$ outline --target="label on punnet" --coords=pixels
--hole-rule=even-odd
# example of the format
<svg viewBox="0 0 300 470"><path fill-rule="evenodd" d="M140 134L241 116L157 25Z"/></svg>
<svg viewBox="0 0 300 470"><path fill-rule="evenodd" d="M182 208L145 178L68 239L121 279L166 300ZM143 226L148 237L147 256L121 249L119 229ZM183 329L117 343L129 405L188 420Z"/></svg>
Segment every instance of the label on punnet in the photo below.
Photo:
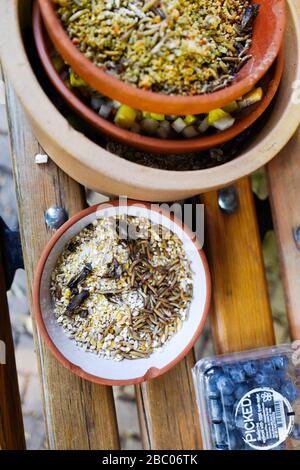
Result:
<svg viewBox="0 0 300 470"><path fill-rule="evenodd" d="M241 431L243 439L247 445L256 450L269 450L278 446L286 440L292 429L294 424L294 411L289 401L282 395L278 392L270 388L255 388L243 396L238 403L235 414L235 420L237 428Z"/></svg>

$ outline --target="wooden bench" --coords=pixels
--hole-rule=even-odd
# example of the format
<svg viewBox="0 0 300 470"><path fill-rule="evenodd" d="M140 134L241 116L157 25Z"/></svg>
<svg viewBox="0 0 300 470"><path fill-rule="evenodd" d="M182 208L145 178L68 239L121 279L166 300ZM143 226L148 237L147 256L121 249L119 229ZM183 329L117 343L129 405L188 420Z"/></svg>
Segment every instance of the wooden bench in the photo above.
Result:
<svg viewBox="0 0 300 470"><path fill-rule="evenodd" d="M237 211L231 215L221 211L218 205L218 192L212 192L199 196L205 205L206 242L205 249L208 255L213 281L213 293L210 321L216 352L220 353L273 344L275 340L254 201L249 179L245 178L236 183L240 203ZM44 211L52 205L64 206L71 217L86 205L83 188L60 170L50 159L47 165L35 165L34 155L43 152L33 134L26 118L8 80L6 86L11 146L23 249L30 301L34 270L43 248L52 234L45 224ZM120 445L112 388L92 384L80 379L62 367L45 347L38 333L34 327L34 335L44 402L45 418L49 445L50 449L119 449ZM194 363L194 354L190 353L184 360L168 373L161 377L136 387L137 403L144 449L201 449L201 436L191 375L191 369ZM273 213L281 259L281 264L292 338L300 337L300 314L296 311L300 302L300 228L300 204L300 130L267 169ZM0 448L24 449L23 426L16 386L15 371L8 311L5 307L4 288L0 275L1 310L0 321L0 339L4 338L9 346L9 364L0 367ZM17 397L14 406L5 398L9 397ZM12 426L20 432L11 433Z"/></svg>

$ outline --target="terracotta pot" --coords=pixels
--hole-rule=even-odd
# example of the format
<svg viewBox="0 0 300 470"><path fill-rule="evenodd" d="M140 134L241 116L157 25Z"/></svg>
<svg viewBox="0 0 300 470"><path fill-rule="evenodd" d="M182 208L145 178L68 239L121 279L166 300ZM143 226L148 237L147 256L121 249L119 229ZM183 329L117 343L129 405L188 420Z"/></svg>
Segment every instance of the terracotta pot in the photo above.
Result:
<svg viewBox="0 0 300 470"><path fill-rule="evenodd" d="M284 53L283 48L279 51L279 55L274 64L267 72L265 76L259 81L264 91L264 97L261 102L254 105L242 112L241 117L237 117L236 123L230 128L223 132L216 132L212 135L206 136L201 136L190 139L161 139L137 134L121 128L117 126L113 123L101 117L88 106L74 93L68 88L56 70L51 59L51 52L53 52L53 47L45 30L40 13L38 2L35 1L33 15L33 28L35 41L41 61L49 78L57 90L65 100L81 117L98 130L115 139L127 145L146 151L169 154L175 154L206 150L207 149L216 147L232 139L244 131L249 127L260 117L270 104L279 86L283 71L284 61Z"/></svg>
<svg viewBox="0 0 300 470"><path fill-rule="evenodd" d="M188 353L203 330L208 313L210 301L211 287L209 270L205 256L203 252L191 231L178 220L163 210L151 208L150 204L129 201L128 206L122 206L117 201L107 204L97 205L82 211L69 220L56 232L47 245L40 259L35 276L33 292L34 310L38 327L47 345L59 361L72 372L87 380L106 385L121 385L136 384L161 375L177 364ZM125 359L119 362L102 358L92 353L85 352L66 336L61 326L55 319L50 292L51 276L59 256L68 242L85 227L99 217L115 215L119 212L131 215L138 215L149 218L153 223L159 223L175 232L182 242L187 256L191 263L193 275L194 292L187 319L183 322L182 327L160 351L153 352L149 358L133 360Z"/></svg>
<svg viewBox="0 0 300 470"><path fill-rule="evenodd" d="M287 13L288 25L285 41L285 68L277 96L267 120L239 157L220 166L204 170L179 172L160 170L142 166L125 160L102 148L71 127L68 122L57 110L42 89L28 60L23 42L23 32L31 26L30 0L2 0L0 20L0 50L2 63L29 117L36 135L44 149L63 170L82 184L103 194L114 195L122 194L135 199L155 201L169 201L181 199L230 184L237 179L249 174L265 164L279 152L292 136L300 122L300 107L296 98L299 94L294 88L300 80L300 3L293 0L289 0Z"/></svg>
<svg viewBox="0 0 300 470"><path fill-rule="evenodd" d="M74 71L95 89L107 96L129 105L137 109L173 115L183 115L204 113L223 106L247 93L263 76L269 68L277 56L282 43L285 25L285 0L256 0L260 5L260 12L255 22L253 34L253 42L250 52L252 57L239 73L231 85L214 93L191 97L175 96L169 96L139 89L109 75L86 58L72 42L63 27L55 12L55 3L51 0L39 0L41 11L49 34L56 48L67 63L71 65Z"/></svg>

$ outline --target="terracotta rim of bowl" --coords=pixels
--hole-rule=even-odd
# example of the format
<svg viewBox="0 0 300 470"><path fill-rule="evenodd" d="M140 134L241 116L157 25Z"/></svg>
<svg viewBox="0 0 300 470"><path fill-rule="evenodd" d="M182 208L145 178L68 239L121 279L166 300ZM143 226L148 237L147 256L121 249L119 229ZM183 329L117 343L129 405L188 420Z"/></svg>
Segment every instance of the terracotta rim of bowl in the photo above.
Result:
<svg viewBox="0 0 300 470"><path fill-rule="evenodd" d="M253 36L253 44L249 52L258 55L259 59L256 64L252 58L244 65L232 84L221 90L209 94L199 95L194 97L170 96L140 89L130 85L108 74L89 60L72 42L56 14L54 2L50 0L38 0L47 30L56 48L63 58L74 70L80 76L91 86L105 95L124 103L137 109L141 108L145 111L162 112L172 115L184 115L204 113L216 108L222 107L250 91L271 66L279 52L283 39L286 22L285 0L270 0L272 5L269 9L264 4L267 0L256 0L264 7L265 17L258 15L255 22ZM262 39L266 25L274 32L267 50L262 50L259 55L259 47L253 50L254 46L263 44ZM273 11L274 24L270 24L264 20L269 17L269 11Z"/></svg>
<svg viewBox="0 0 300 470"><path fill-rule="evenodd" d="M283 72L284 66L284 50L282 46L280 49L279 54L271 68L267 71L265 76L270 75L269 80L265 87L265 91L262 101L258 103L251 113L237 120L235 124L227 130L207 136L201 136L190 139L162 139L141 135L118 127L114 123L103 118L86 104L67 87L52 63L47 45L47 40L50 40L44 26L38 2L34 2L33 17L33 31L36 45L39 56L48 77L56 89L69 105L74 110L86 121L95 128L100 131L126 145L131 146L143 151L147 151L157 153L176 154L202 151L219 146L233 139L250 127L266 110L272 101L279 87Z"/></svg>
<svg viewBox="0 0 300 470"><path fill-rule="evenodd" d="M151 203L129 200L123 204L118 201L111 201L107 203L98 204L83 210L76 214L60 227L51 238L44 249L36 269L33 285L33 309L38 327L46 344L59 362L65 367L75 374L84 379L98 384L116 386L136 384L155 378L165 373L173 367L185 357L194 345L203 330L209 311L211 296L211 278L207 260L203 250L189 227L185 224L178 221L177 217L162 208L151 207ZM82 218L107 206L119 206L122 205L135 206L137 207L142 206L157 212L161 213L180 226L184 232L188 235L198 252L204 269L206 281L206 298L202 318L196 330L187 346L180 353L177 357L163 368L150 367L146 373L142 376L126 380L111 380L95 376L86 372L80 367L67 360L55 345L49 335L43 319L40 302L40 291L41 281L45 265L49 255L56 243L68 229Z"/></svg>

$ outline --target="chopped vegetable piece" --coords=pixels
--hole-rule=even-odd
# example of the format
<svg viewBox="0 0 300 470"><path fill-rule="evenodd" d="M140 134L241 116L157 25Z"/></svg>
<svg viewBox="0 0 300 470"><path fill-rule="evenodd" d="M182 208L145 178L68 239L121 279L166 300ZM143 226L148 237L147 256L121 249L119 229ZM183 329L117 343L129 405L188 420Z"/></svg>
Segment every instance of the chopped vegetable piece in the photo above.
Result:
<svg viewBox="0 0 300 470"><path fill-rule="evenodd" d="M98 112L102 104L105 104L105 102L104 98L97 96L93 96L91 99L90 103L93 110L97 112Z"/></svg>
<svg viewBox="0 0 300 470"><path fill-rule="evenodd" d="M130 130L135 133L140 134L141 132L141 127L139 123L135 122L131 128Z"/></svg>
<svg viewBox="0 0 300 470"><path fill-rule="evenodd" d="M137 113L136 110L126 105L121 105L116 114L114 121L116 125L125 129L130 129L133 125L135 121Z"/></svg>
<svg viewBox="0 0 300 470"><path fill-rule="evenodd" d="M170 122L166 120L165 120L161 122L159 127L157 131L157 135L161 138L163 139L166 138L170 138L171 136L172 131Z"/></svg>
<svg viewBox="0 0 300 470"><path fill-rule="evenodd" d="M169 130L167 127L161 125L158 129L157 132L158 137L160 137L162 139L166 139L170 137L171 133L171 129L169 126Z"/></svg>
<svg viewBox="0 0 300 470"><path fill-rule="evenodd" d="M184 120L187 125L191 125L195 123L197 121L197 117L194 115L187 115Z"/></svg>
<svg viewBox="0 0 300 470"><path fill-rule="evenodd" d="M183 134L186 138L190 138L197 137L199 135L197 131L194 126L188 126L183 130Z"/></svg>
<svg viewBox="0 0 300 470"><path fill-rule="evenodd" d="M70 73L70 83L72 87L85 87L87 86L86 82L77 75L75 74L73 70L71 70Z"/></svg>
<svg viewBox="0 0 300 470"><path fill-rule="evenodd" d="M181 133L184 129L186 126L186 124L183 119L179 117L179 118L176 119L171 125L173 128L177 133Z"/></svg>
<svg viewBox="0 0 300 470"><path fill-rule="evenodd" d="M208 117L208 123L210 126L214 124L215 122L220 120L220 119L232 117L228 113L219 108L209 112Z"/></svg>
<svg viewBox="0 0 300 470"><path fill-rule="evenodd" d="M239 108L239 103L238 105L237 101L232 101L232 102L228 104L222 108L225 112L230 113L237 111Z"/></svg>
<svg viewBox="0 0 300 470"><path fill-rule="evenodd" d="M229 115L226 117L222 118L217 121L214 122L213 127L221 131L223 131L229 128L234 124L235 120L234 118Z"/></svg>
<svg viewBox="0 0 300 470"><path fill-rule="evenodd" d="M240 108L242 109L254 104L262 100L263 96L263 91L261 87L260 87L253 90L244 96L242 100L239 103Z"/></svg>
<svg viewBox="0 0 300 470"><path fill-rule="evenodd" d="M208 122L208 117L206 117L206 119L205 117L199 126L198 129L200 132L201 133L205 133L208 129L210 126Z"/></svg>
<svg viewBox="0 0 300 470"><path fill-rule="evenodd" d="M165 120L165 116L166 115L157 113L149 112L144 112L142 113L144 118L150 118L159 121L163 121Z"/></svg>
<svg viewBox="0 0 300 470"><path fill-rule="evenodd" d="M113 108L110 105L106 104L102 104L100 107L99 111L99 115L104 118L106 119L109 118L109 117L111 113Z"/></svg>
<svg viewBox="0 0 300 470"><path fill-rule="evenodd" d="M163 127L169 129L167 130L171 130L171 123L169 121L165 120L160 123L160 127Z"/></svg>
<svg viewBox="0 0 300 470"><path fill-rule="evenodd" d="M113 107L113 108L118 109L122 106L122 103L118 102L120 101L115 100L114 99L111 103Z"/></svg>
<svg viewBox="0 0 300 470"><path fill-rule="evenodd" d="M159 125L158 121L155 120L150 118L146 118L141 121L141 126L144 132L151 135L155 134L157 130Z"/></svg>

